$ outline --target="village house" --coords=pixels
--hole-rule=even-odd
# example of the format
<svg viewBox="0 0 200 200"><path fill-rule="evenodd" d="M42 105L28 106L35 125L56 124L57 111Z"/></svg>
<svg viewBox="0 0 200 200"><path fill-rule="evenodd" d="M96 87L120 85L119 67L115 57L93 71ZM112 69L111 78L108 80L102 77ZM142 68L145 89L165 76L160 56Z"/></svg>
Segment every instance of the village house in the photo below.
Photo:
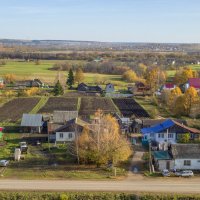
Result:
<svg viewBox="0 0 200 200"><path fill-rule="evenodd" d="M151 127L141 129L141 133L143 134L143 138L142 140L143 144L147 144L150 142L154 142L160 151L161 150L167 150L170 145L172 144L176 144L181 134L189 133L190 135L190 139L193 140L199 140L200 136L200 130L198 130L194 128L187 127L187 126L176 121L175 120L167 119L167 120L161 123Z"/></svg>
<svg viewBox="0 0 200 200"><path fill-rule="evenodd" d="M192 87L196 89L198 91L200 91L200 78L189 78L187 83L183 85L185 86L184 87L185 91L190 87Z"/></svg>
<svg viewBox="0 0 200 200"><path fill-rule="evenodd" d="M115 91L114 86L113 84L109 83L107 84L106 85L105 92L108 93L113 93Z"/></svg>
<svg viewBox="0 0 200 200"><path fill-rule="evenodd" d="M176 85L172 83L168 83L164 84L161 88L161 92L163 90L172 90L176 88Z"/></svg>
<svg viewBox="0 0 200 200"><path fill-rule="evenodd" d="M41 114L23 114L21 123L21 127L23 131L23 132L30 133L41 133L41 130L42 132L44 122L43 117Z"/></svg>
<svg viewBox="0 0 200 200"><path fill-rule="evenodd" d="M134 96L149 95L151 94L151 91L150 86L147 85L142 82L136 82L134 86L132 87L128 86L128 89Z"/></svg>
<svg viewBox="0 0 200 200"><path fill-rule="evenodd" d="M99 86L89 86L84 83L80 83L78 86L77 90L79 91L77 92L92 93L102 93L103 91L101 87Z"/></svg>
<svg viewBox="0 0 200 200"><path fill-rule="evenodd" d="M73 141L75 137L75 119L78 118L78 111L54 111L53 115L53 119L49 122L48 123L48 133L50 141L63 142Z"/></svg>
<svg viewBox="0 0 200 200"><path fill-rule="evenodd" d="M170 146L169 150L165 151L153 151L152 153L154 167L160 171L161 171L165 169L172 170L200 170L200 144L174 144Z"/></svg>
<svg viewBox="0 0 200 200"><path fill-rule="evenodd" d="M49 87L40 80L38 79L34 79L32 80L17 81L16 81L14 85L14 86L19 88L34 87L40 87L38 88Z"/></svg>

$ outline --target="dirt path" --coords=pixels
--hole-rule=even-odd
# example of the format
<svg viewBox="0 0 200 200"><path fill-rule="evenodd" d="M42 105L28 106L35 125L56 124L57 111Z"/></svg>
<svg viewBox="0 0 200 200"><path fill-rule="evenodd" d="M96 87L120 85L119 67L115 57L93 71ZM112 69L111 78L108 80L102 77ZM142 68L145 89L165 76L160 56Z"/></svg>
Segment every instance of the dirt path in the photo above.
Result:
<svg viewBox="0 0 200 200"><path fill-rule="evenodd" d="M143 170L145 161L142 159L143 155L146 151L142 146L141 142L139 140L137 135L136 134L135 138L137 142L136 146L135 144L134 147L134 153L129 170L128 175L126 180L135 180L137 178L143 179Z"/></svg>

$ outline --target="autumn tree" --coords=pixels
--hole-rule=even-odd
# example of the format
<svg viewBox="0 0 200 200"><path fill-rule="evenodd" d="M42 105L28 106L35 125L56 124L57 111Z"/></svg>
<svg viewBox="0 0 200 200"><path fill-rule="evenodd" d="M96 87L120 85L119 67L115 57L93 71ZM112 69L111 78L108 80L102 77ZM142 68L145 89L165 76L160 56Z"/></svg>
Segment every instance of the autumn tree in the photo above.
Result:
<svg viewBox="0 0 200 200"><path fill-rule="evenodd" d="M189 115L191 110L192 105L197 101L198 95L197 90L195 88L191 87L189 87L186 91L184 95L184 106L186 113L186 115Z"/></svg>
<svg viewBox="0 0 200 200"><path fill-rule="evenodd" d="M133 70L129 70L125 72L124 73L122 77L125 81L130 82L135 82L137 79L137 75L136 74Z"/></svg>
<svg viewBox="0 0 200 200"><path fill-rule="evenodd" d="M67 80L67 84L69 88L70 89L71 89L73 84L74 84L74 75L72 69L70 69L68 75Z"/></svg>
<svg viewBox="0 0 200 200"><path fill-rule="evenodd" d="M65 75L62 73L64 72L58 71L55 78L54 84L56 84L59 80L59 82L61 85L64 90L66 86L66 82Z"/></svg>
<svg viewBox="0 0 200 200"><path fill-rule="evenodd" d="M178 96L182 95L182 92L180 88L179 87L175 87L177 88L171 90L170 92L169 99L167 103L172 109L174 106L175 101Z"/></svg>
<svg viewBox="0 0 200 200"><path fill-rule="evenodd" d="M118 123L115 118L114 118L110 115L105 115L100 111L95 115L95 119L93 124L91 124L90 130L84 130L79 139L79 156L82 161L86 162L90 162L94 163L98 166L105 164L107 164L109 160L110 161L115 164L119 162L120 161L124 161L128 159L132 152L131 151L130 145L128 141L121 135L120 136L120 131Z"/></svg>
<svg viewBox="0 0 200 200"><path fill-rule="evenodd" d="M187 82L189 78L192 78L196 76L194 72L191 68L185 68L181 70L180 70L177 72L176 73L174 79L176 84L178 85L183 84Z"/></svg>
<svg viewBox="0 0 200 200"><path fill-rule="evenodd" d="M174 106L173 112L176 116L180 116L185 115L185 108L184 107L185 99L184 95L181 95L177 97L175 101Z"/></svg>
<svg viewBox="0 0 200 200"><path fill-rule="evenodd" d="M151 68L153 69L149 69L147 70L145 75L146 83L150 86L151 90L155 91L157 86L158 86L158 68Z"/></svg>
<svg viewBox="0 0 200 200"><path fill-rule="evenodd" d="M82 69L80 68L79 67L76 71L74 79L76 83L77 81L78 84L84 80L84 74Z"/></svg>
<svg viewBox="0 0 200 200"><path fill-rule="evenodd" d="M14 74L6 74L4 77L6 83L11 84L13 84L15 82L16 78Z"/></svg>

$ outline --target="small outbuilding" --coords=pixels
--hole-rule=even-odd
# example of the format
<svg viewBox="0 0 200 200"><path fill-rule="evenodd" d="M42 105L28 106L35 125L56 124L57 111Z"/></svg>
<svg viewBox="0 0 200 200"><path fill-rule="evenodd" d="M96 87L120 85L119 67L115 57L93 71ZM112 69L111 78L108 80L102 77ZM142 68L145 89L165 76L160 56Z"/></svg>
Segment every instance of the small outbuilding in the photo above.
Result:
<svg viewBox="0 0 200 200"><path fill-rule="evenodd" d="M23 114L23 115L21 123L21 127L22 127L24 132L35 133L41 133L44 121L43 123L43 116L40 114Z"/></svg>

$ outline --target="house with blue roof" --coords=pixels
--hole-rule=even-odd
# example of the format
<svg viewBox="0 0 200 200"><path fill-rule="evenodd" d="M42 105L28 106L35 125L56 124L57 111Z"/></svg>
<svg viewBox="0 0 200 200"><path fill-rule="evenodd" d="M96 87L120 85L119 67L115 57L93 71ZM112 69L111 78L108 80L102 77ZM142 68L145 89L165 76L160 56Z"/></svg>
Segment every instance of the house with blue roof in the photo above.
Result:
<svg viewBox="0 0 200 200"><path fill-rule="evenodd" d="M151 142L155 143L159 150L167 150L170 145L172 144L176 144L181 134L189 133L190 135L190 139L193 140L198 140L200 137L200 130L194 129L196 128L191 128L176 121L171 119L168 119L163 122L148 128L145 128L141 129L141 132L143 136L143 140L142 138L143 143L147 143Z"/></svg>

